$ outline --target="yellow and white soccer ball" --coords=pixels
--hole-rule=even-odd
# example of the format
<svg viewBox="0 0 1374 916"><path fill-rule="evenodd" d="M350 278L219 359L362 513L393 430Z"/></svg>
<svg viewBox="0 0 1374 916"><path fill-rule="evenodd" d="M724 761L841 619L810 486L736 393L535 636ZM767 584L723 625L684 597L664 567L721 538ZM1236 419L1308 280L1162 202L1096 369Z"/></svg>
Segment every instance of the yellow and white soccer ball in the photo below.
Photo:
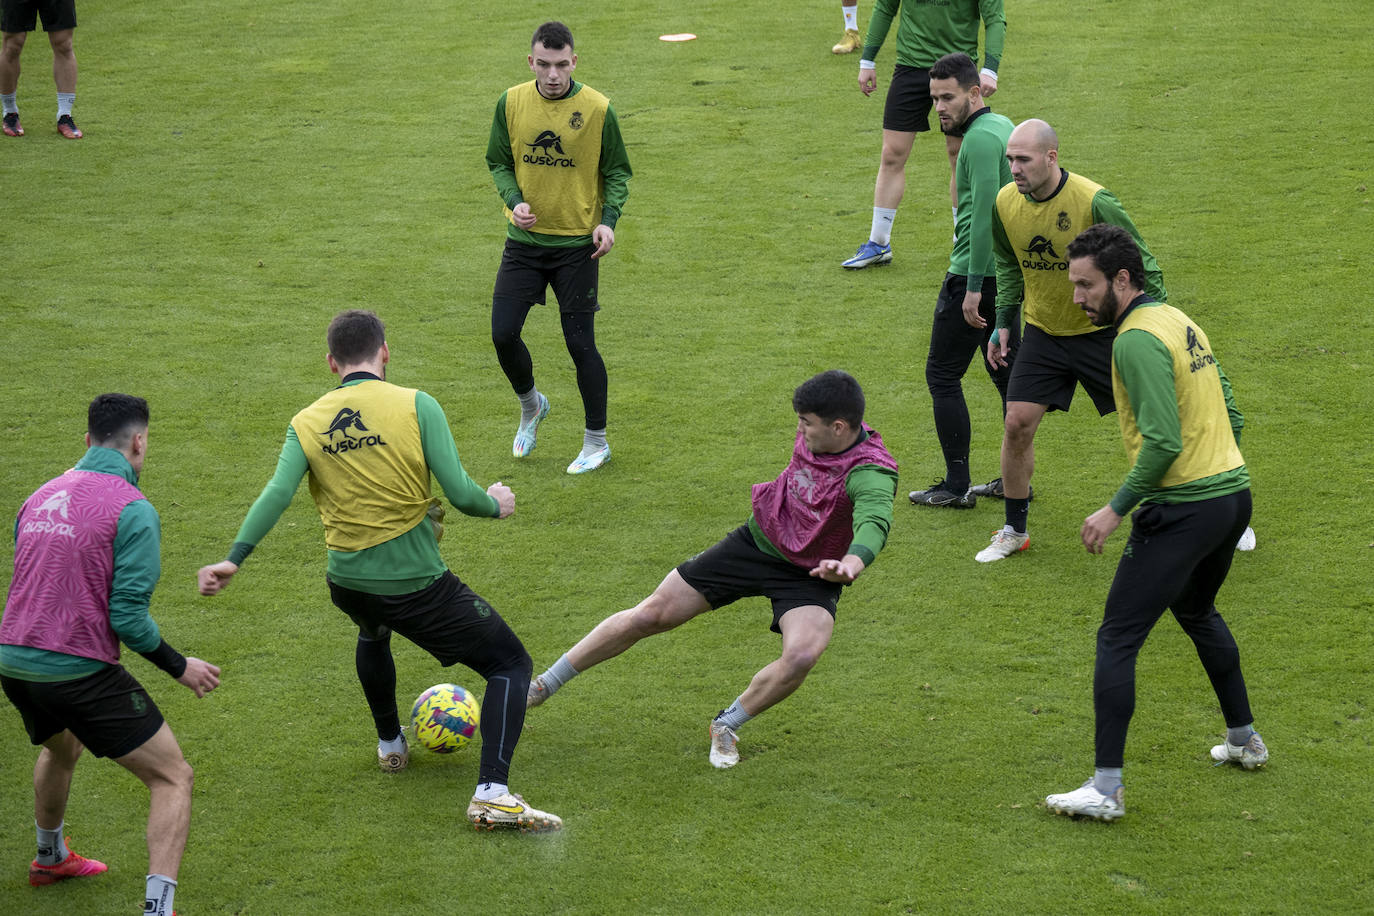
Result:
<svg viewBox="0 0 1374 916"><path fill-rule="evenodd" d="M451 753L465 746L478 729L480 718L480 706L476 697L462 687L454 684L438 684L424 691L416 700L411 711L415 743L438 753Z"/></svg>

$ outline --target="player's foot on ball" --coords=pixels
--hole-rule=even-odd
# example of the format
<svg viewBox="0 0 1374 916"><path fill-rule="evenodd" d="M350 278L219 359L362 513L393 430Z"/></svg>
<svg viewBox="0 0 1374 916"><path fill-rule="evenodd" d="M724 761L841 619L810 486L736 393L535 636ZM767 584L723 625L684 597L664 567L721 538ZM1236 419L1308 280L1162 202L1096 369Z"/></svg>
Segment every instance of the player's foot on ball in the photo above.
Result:
<svg viewBox="0 0 1374 916"><path fill-rule="evenodd" d="M1001 499L1005 498L1003 478L999 477L985 484L972 486L969 491L972 495L982 498L992 498ZM1028 491L1028 501L1033 500L1033 486Z"/></svg>
<svg viewBox="0 0 1374 916"><path fill-rule="evenodd" d="M609 444L589 452L585 448L567 468L567 473L573 475L586 473L600 468L611 459L611 451Z"/></svg>
<svg viewBox="0 0 1374 916"><path fill-rule="evenodd" d="M737 736L734 730L723 724L713 720L709 727L710 742L709 761L714 767L723 769L732 767L738 763L740 758L737 748Z"/></svg>
<svg viewBox="0 0 1374 916"><path fill-rule="evenodd" d="M1247 770L1253 770L1264 765L1269 760L1269 753L1259 733L1255 732L1245 744L1240 746L1232 745L1227 741L1211 748L1210 755L1217 765L1232 762Z"/></svg>
<svg viewBox="0 0 1374 916"><path fill-rule="evenodd" d="M19 115L16 111L3 115L3 133L8 136L18 137L24 135L24 131L20 123Z"/></svg>
<svg viewBox="0 0 1374 916"><path fill-rule="evenodd" d="M1017 533L1007 526L992 534L990 545L975 555L975 559L981 563L989 563L1009 557L1018 552L1025 551L1029 545L1029 538L1028 533Z"/></svg>
<svg viewBox="0 0 1374 916"><path fill-rule="evenodd" d="M71 878L92 876L105 872L108 866L97 860L86 858L69 849L69 855L64 861L55 865L40 865L36 860L31 863L29 871L29 883L33 886L45 886Z"/></svg>
<svg viewBox="0 0 1374 916"><path fill-rule="evenodd" d="M560 830L563 825L562 819L556 815L536 809L528 805L520 795L508 793L487 801L482 801L474 797L467 808L467 818L479 830L493 830L498 828L517 829L523 832L546 832Z"/></svg>
<svg viewBox="0 0 1374 916"><path fill-rule="evenodd" d="M832 53L839 55L848 54L860 49L862 46L862 39L856 29L846 29L842 38L839 42L832 47Z"/></svg>
<svg viewBox="0 0 1374 916"><path fill-rule="evenodd" d="M1109 822L1121 818L1125 812L1123 799L1124 787L1118 786L1114 792L1107 796L1094 787L1093 780L1089 779L1079 789L1066 793L1046 796L1045 804L1051 812L1075 817L1081 816Z"/></svg>
<svg viewBox="0 0 1374 916"><path fill-rule="evenodd" d="M892 261L892 250L890 245L881 245L869 239L859 248L854 256L842 262L842 267L849 269L858 269L865 268L871 265L885 265Z"/></svg>
<svg viewBox="0 0 1374 916"><path fill-rule="evenodd" d="M909 499L913 504L934 507L947 507L961 509L975 508L977 497L967 490L961 493L946 487L944 478L935 482L931 487L925 490L913 491L909 493Z"/></svg>
<svg viewBox="0 0 1374 916"><path fill-rule="evenodd" d="M539 408L535 416L527 422L523 420L519 423L513 444L513 457L522 458L530 454L535 448L538 427L549 413L550 406L546 397L540 392L539 399Z"/></svg>
<svg viewBox="0 0 1374 916"><path fill-rule="evenodd" d="M400 750L384 751L379 743L378 752L378 760L380 768L386 773L395 773L404 770L408 766L409 754L408 742L404 728L399 737L402 743Z"/></svg>
<svg viewBox="0 0 1374 916"><path fill-rule="evenodd" d="M79 139L83 137L83 133L75 124L70 115L62 115L57 122L57 131L64 137L68 139Z"/></svg>
<svg viewBox="0 0 1374 916"><path fill-rule="evenodd" d="M545 686L541 675L532 679L529 686L527 694L527 709L536 707L544 703L553 693Z"/></svg>
<svg viewBox="0 0 1374 916"><path fill-rule="evenodd" d="M1253 528L1247 526L1236 545L1236 550L1244 552L1253 551L1256 546L1256 536Z"/></svg>

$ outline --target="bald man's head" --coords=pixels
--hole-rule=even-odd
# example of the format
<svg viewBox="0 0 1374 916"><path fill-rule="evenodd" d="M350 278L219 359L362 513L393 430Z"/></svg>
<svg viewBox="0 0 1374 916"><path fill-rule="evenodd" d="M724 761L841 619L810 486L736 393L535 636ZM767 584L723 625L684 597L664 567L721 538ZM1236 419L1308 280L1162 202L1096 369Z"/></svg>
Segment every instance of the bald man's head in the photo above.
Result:
<svg viewBox="0 0 1374 916"><path fill-rule="evenodd" d="M1048 199L1058 187L1061 175L1058 160L1058 137L1052 127L1045 121L1038 119L1028 119L1015 127L1009 137L1006 154L1018 191L1038 200Z"/></svg>

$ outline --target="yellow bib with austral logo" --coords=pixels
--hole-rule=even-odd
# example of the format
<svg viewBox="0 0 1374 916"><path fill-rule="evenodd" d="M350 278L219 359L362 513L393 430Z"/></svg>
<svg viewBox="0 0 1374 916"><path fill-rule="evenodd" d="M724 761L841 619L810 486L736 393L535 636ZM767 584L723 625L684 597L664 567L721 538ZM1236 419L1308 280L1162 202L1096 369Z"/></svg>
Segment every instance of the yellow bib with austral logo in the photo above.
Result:
<svg viewBox="0 0 1374 916"><path fill-rule="evenodd" d="M1072 285L1068 278L1067 245L1093 223L1092 200L1103 186L1070 172L1069 177L1055 196L1046 201L1037 201L1018 191L1014 183L1004 186L999 192L996 202L998 213L1021 270L1024 284L1023 313L1026 321L1055 336L1074 336L1098 330L1074 302Z"/></svg>
<svg viewBox="0 0 1374 916"><path fill-rule="evenodd" d="M424 518L431 497L430 472L423 453L415 401L416 391L373 379L334 389L297 414L291 423L309 464L309 488L324 524L326 545L332 551L355 552L384 543L410 530Z"/></svg>
<svg viewBox="0 0 1374 916"><path fill-rule="evenodd" d="M539 94L534 80L506 91L505 111L516 180L522 195L538 219L531 232L562 236L589 236L602 219L603 182L600 170L602 132L609 101L604 95L584 85L572 96L550 101ZM508 207L505 214L509 220L512 214Z"/></svg>
<svg viewBox="0 0 1374 916"><path fill-rule="evenodd" d="M1240 468L1245 462L1236 444L1216 362L1205 334L1181 311L1167 304L1136 306L1118 326L1118 337L1131 330L1144 330L1160 340L1171 353L1183 448L1160 482L1164 489ZM1134 465L1143 441L1127 392L1113 360L1112 374L1114 395L1124 442L1129 459Z"/></svg>

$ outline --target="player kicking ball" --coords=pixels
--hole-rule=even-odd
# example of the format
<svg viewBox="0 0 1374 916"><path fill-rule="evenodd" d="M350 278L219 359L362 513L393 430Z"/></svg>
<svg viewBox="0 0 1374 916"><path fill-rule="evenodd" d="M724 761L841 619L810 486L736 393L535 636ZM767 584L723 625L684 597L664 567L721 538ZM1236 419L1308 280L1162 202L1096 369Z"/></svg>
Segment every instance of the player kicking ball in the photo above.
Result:
<svg viewBox="0 0 1374 916"><path fill-rule="evenodd" d="M877 432L863 423L865 400L855 378L833 369L809 379L796 389L791 403L799 418L791 462L775 481L753 485L751 518L709 549L672 569L654 592L636 606L608 617L529 685L528 707L539 706L581 672L620 654L645 637L670 630L701 614L749 596L766 596L772 603L771 629L782 636L782 655L757 673L745 691L710 722L710 764L723 769L738 764L737 731L746 722L795 692L815 665L832 637L837 604L843 587L853 582L873 561L887 541L897 483L897 465Z"/></svg>

